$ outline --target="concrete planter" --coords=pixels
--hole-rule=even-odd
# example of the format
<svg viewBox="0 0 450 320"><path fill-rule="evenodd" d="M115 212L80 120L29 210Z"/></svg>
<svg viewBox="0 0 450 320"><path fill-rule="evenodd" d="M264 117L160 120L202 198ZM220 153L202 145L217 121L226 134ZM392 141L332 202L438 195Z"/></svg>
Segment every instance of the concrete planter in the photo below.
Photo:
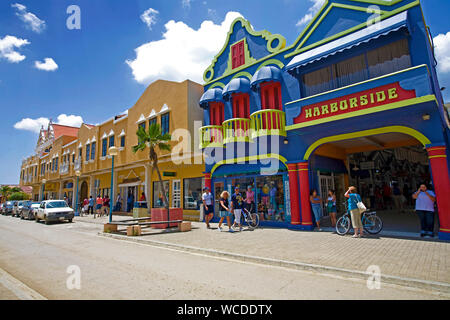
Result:
<svg viewBox="0 0 450 320"><path fill-rule="evenodd" d="M154 222L163 221L167 221L167 210L164 208L152 208L151 211L151 221ZM183 209L181 208L171 208L169 209L170 215L170 220L183 220ZM167 228L167 223L164 223L160 224L155 224L151 226L152 228L159 229L163 229ZM177 227L179 223L172 223L171 222L170 227Z"/></svg>

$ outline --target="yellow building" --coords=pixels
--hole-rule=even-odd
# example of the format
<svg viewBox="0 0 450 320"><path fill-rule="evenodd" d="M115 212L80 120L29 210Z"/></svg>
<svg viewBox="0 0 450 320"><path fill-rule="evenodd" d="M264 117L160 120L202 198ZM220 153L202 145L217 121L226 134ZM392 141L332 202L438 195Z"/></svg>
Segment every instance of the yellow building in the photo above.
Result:
<svg viewBox="0 0 450 320"><path fill-rule="evenodd" d="M204 185L202 154L198 147L198 142L195 138L203 118L203 114L197 104L203 92L203 86L188 80L181 83L159 80L150 85L136 103L126 114L115 116L96 126L84 124L77 128L50 123L47 129L42 128L34 154L23 161L21 169L21 185L33 186L33 199L37 201L43 199L62 199L66 196L74 207L77 190L77 173L79 174L78 187L79 205L83 199L98 195L111 197L114 206L119 193L121 197L121 211L127 211L129 200L137 201L144 192L150 208L161 207L162 191L158 182L156 170L152 170L148 158L148 150L133 154L132 147L138 144L136 133L140 125L146 128L153 122L159 123L161 128L172 135L172 152L158 152L159 166L171 207L183 208L185 219L198 219L201 190ZM111 174L112 160L108 152L112 145L120 150L114 161L113 190L111 193Z"/></svg>

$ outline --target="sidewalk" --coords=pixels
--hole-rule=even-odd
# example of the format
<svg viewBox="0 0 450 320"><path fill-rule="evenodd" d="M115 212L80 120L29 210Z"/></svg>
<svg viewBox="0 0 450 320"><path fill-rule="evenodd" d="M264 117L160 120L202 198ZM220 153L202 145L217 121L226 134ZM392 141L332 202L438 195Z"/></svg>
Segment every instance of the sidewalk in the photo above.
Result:
<svg viewBox="0 0 450 320"><path fill-rule="evenodd" d="M179 246L185 246L240 255L257 257L346 269L364 273L370 265L375 265L380 267L382 275L386 275L445 283L450 286L450 243L440 241L436 239L415 239L394 237L379 235L356 239L349 236L339 236L330 232L316 232L294 231L284 229L262 228L250 231L245 228L242 232L219 232L216 228L217 224L211 224L214 229L208 230L204 223L192 222L192 232L180 233L176 232L164 233L152 233L135 238L128 238L143 241L154 241L163 242ZM77 217L77 220L102 224L107 221L107 217L94 220L90 217ZM115 221L126 217L114 217Z"/></svg>

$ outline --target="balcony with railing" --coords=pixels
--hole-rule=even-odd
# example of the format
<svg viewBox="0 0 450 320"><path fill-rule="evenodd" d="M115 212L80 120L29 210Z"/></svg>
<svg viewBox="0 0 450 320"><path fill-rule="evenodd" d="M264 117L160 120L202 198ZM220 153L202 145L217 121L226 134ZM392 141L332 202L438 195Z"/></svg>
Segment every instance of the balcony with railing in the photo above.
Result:
<svg viewBox="0 0 450 320"><path fill-rule="evenodd" d="M208 147L222 147L223 145L223 130L222 126L217 126L213 125L211 126L206 126L202 127L199 129L200 133L200 149L202 149Z"/></svg>
<svg viewBox="0 0 450 320"><path fill-rule="evenodd" d="M242 118L235 118L227 120L222 123L224 135L224 143L248 142L251 142L251 136L250 131L251 133L250 119Z"/></svg>
<svg viewBox="0 0 450 320"><path fill-rule="evenodd" d="M285 123L285 114L282 110L264 109L251 114L250 118L252 131L252 138L254 139L261 136L270 136L274 135L281 136L286 136Z"/></svg>
<svg viewBox="0 0 450 320"><path fill-rule="evenodd" d="M270 109L258 111L250 115L250 119L244 118L235 118L224 121L222 126L205 126L200 128L200 148L202 149L208 147L223 147L223 145L227 143L246 142L253 142L253 139L263 136L286 136L285 124L286 124L284 111Z"/></svg>

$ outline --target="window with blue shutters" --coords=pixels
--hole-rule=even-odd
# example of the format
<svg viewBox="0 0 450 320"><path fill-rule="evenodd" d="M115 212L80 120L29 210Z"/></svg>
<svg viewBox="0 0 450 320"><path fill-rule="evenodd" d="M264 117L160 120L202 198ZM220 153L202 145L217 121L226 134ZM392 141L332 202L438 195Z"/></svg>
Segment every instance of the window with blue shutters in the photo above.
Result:
<svg viewBox="0 0 450 320"><path fill-rule="evenodd" d="M86 146L86 161L89 161L90 155L90 146L88 143Z"/></svg>
<svg viewBox="0 0 450 320"><path fill-rule="evenodd" d="M169 125L170 115L171 114L167 113L161 116L161 131L163 135L167 133L169 133Z"/></svg>
<svg viewBox="0 0 450 320"><path fill-rule="evenodd" d="M102 157L105 157L107 153L107 138L104 138L102 141Z"/></svg>
<svg viewBox="0 0 450 320"><path fill-rule="evenodd" d="M94 160L95 159L96 143L97 142L92 142L91 147L91 160Z"/></svg>
<svg viewBox="0 0 450 320"><path fill-rule="evenodd" d="M109 147L115 146L114 145L115 143L114 136L110 136L109 139Z"/></svg>

